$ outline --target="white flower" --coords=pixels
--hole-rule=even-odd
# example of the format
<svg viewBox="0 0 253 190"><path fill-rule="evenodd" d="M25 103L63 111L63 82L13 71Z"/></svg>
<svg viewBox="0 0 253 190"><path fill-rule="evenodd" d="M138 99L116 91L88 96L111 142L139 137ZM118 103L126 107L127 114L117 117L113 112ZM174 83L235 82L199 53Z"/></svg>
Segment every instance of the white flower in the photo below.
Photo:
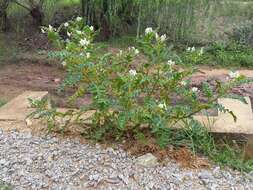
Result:
<svg viewBox="0 0 253 190"><path fill-rule="evenodd" d="M66 21L64 24L65 27L68 27L69 25L68 21L67 23Z"/></svg>
<svg viewBox="0 0 253 190"><path fill-rule="evenodd" d="M145 29L145 33L146 35L153 32L153 29L150 27L149 27Z"/></svg>
<svg viewBox="0 0 253 190"><path fill-rule="evenodd" d="M191 91L195 93L199 91L200 90L196 87L194 87L190 90L193 90Z"/></svg>
<svg viewBox="0 0 253 190"><path fill-rule="evenodd" d="M170 66L176 65L175 64L175 62L171 60L168 60L167 64Z"/></svg>
<svg viewBox="0 0 253 190"><path fill-rule="evenodd" d="M160 38L161 37L157 34L159 33L155 33L156 40L158 41Z"/></svg>
<svg viewBox="0 0 253 190"><path fill-rule="evenodd" d="M84 54L82 53L79 54L80 56L84 56Z"/></svg>
<svg viewBox="0 0 253 190"><path fill-rule="evenodd" d="M137 56L139 54L139 50L137 49L135 49L134 52Z"/></svg>
<svg viewBox="0 0 253 190"><path fill-rule="evenodd" d="M64 41L67 43L71 42L70 41L68 38Z"/></svg>
<svg viewBox="0 0 253 190"><path fill-rule="evenodd" d="M82 17L78 17L77 16L76 21L78 21L78 22L82 20Z"/></svg>
<svg viewBox="0 0 253 190"><path fill-rule="evenodd" d="M124 53L123 52L122 50L119 50L119 54L120 56Z"/></svg>
<svg viewBox="0 0 253 190"><path fill-rule="evenodd" d="M166 34L163 34L161 37L161 42L164 42L166 39Z"/></svg>
<svg viewBox="0 0 253 190"><path fill-rule="evenodd" d="M160 103L159 105L158 103L158 107L162 109L166 109L167 107L168 106L164 103Z"/></svg>
<svg viewBox="0 0 253 190"><path fill-rule="evenodd" d="M132 76L136 76L137 74L136 70L131 69L129 72L130 75Z"/></svg>
<svg viewBox="0 0 253 190"><path fill-rule="evenodd" d="M67 31L67 36L69 36L69 37L73 34Z"/></svg>
<svg viewBox="0 0 253 190"><path fill-rule="evenodd" d="M64 60L61 64L65 67L67 64Z"/></svg>
<svg viewBox="0 0 253 190"><path fill-rule="evenodd" d="M204 51L204 50L203 46L200 50L199 55L203 55Z"/></svg>
<svg viewBox="0 0 253 190"><path fill-rule="evenodd" d="M54 29L50 24L48 28L50 30L48 31L53 31Z"/></svg>
<svg viewBox="0 0 253 190"><path fill-rule="evenodd" d="M94 27L92 26L89 27L91 31L94 31Z"/></svg>
<svg viewBox="0 0 253 190"><path fill-rule="evenodd" d="M133 51L135 55L139 54L140 53L139 50L134 47L129 47L129 49L128 47L129 51Z"/></svg>
<svg viewBox="0 0 253 190"><path fill-rule="evenodd" d="M183 86L186 86L187 84L187 82L186 81L182 81L179 83Z"/></svg>
<svg viewBox="0 0 253 190"><path fill-rule="evenodd" d="M90 53L88 53L90 52L86 53L86 56L89 60L90 56Z"/></svg>
<svg viewBox="0 0 253 190"><path fill-rule="evenodd" d="M79 35L83 34L82 33L82 31L78 30L75 32Z"/></svg>
<svg viewBox="0 0 253 190"><path fill-rule="evenodd" d="M41 27L41 32L44 33L46 33L46 31L42 28Z"/></svg>
<svg viewBox="0 0 253 190"><path fill-rule="evenodd" d="M196 50L194 46L192 47L188 47L186 50L189 52L194 52Z"/></svg>
<svg viewBox="0 0 253 190"><path fill-rule="evenodd" d="M240 77L240 73L237 71L232 72L234 71L230 71L229 74L230 78L239 78Z"/></svg>
<svg viewBox="0 0 253 190"><path fill-rule="evenodd" d="M85 38L80 40L80 45L82 46L86 46L90 44L90 41Z"/></svg>

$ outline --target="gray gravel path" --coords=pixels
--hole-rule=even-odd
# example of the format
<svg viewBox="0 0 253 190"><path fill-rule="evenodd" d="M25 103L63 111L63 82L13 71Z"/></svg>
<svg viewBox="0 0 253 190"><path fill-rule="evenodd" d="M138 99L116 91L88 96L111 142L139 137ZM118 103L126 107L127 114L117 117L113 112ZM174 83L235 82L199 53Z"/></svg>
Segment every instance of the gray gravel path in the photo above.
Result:
<svg viewBox="0 0 253 190"><path fill-rule="evenodd" d="M159 189L163 190L172 189L198 189L196 190L205 189L246 189L250 190L253 189L253 174L242 174L235 171L223 170L218 167L208 170L188 170L180 168L177 164L171 161L165 166L159 166L147 168L135 164L135 158L129 155L121 149L114 150L111 148L104 149L98 145L81 144L76 140L68 140L62 141L54 137L37 137L30 134L24 134L13 131L8 133L0 131L0 181L10 184L15 189L26 190L31 189L70 190L103 189L108 190L112 189L119 190L134 190Z"/></svg>

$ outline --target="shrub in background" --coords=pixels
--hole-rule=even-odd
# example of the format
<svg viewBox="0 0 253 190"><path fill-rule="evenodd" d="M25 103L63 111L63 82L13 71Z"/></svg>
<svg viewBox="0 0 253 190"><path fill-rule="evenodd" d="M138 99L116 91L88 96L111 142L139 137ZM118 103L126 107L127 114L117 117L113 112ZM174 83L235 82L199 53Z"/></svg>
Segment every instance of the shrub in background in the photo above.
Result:
<svg viewBox="0 0 253 190"><path fill-rule="evenodd" d="M234 27L232 33L230 35L230 39L238 43L250 46L252 47L253 45L253 21L249 20L248 20L244 22L243 23L238 25Z"/></svg>
<svg viewBox="0 0 253 190"><path fill-rule="evenodd" d="M233 41L228 42L230 43L214 43L207 47L203 48L194 48L193 52L192 48L188 48L188 51L181 53L181 59L184 64L200 65L204 65L204 64L208 65L225 66L233 66L252 67L253 65L253 48L243 44L238 44L240 43Z"/></svg>
<svg viewBox="0 0 253 190"><path fill-rule="evenodd" d="M216 65L229 66L235 66L252 67L253 65L253 49L243 44L240 44L236 42L232 41L226 44L218 43L216 43L212 44L207 50L206 54L209 58L210 62L216 64Z"/></svg>

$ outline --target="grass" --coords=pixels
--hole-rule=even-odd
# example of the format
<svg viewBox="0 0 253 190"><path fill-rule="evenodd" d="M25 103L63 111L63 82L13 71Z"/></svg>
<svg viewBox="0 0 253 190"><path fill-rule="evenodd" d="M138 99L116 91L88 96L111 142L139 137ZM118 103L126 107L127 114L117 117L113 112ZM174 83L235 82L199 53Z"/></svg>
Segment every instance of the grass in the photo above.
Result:
<svg viewBox="0 0 253 190"><path fill-rule="evenodd" d="M186 123L186 128L183 132L179 132L178 136L180 136L179 142L183 142L185 144L195 153L199 153L208 157L212 161L216 164L223 166L227 166L234 169L245 172L249 172L253 171L253 159L249 160L244 160L244 155L242 146L237 146L239 145L235 141L231 139L226 141L220 138L219 137L219 142L212 134L208 132L206 127L199 124L195 122Z"/></svg>
<svg viewBox="0 0 253 190"><path fill-rule="evenodd" d="M80 0L62 0L57 2L57 7L69 6L78 5L80 4Z"/></svg>
<svg viewBox="0 0 253 190"><path fill-rule="evenodd" d="M136 36L132 35L127 35L120 37L116 37L112 38L106 42L104 43L110 47L116 48L123 49L127 48L131 46L135 46L136 44Z"/></svg>
<svg viewBox="0 0 253 190"><path fill-rule="evenodd" d="M8 185L0 181L0 190L12 190L12 188Z"/></svg>
<svg viewBox="0 0 253 190"><path fill-rule="evenodd" d="M10 36L3 34L0 33L0 65L10 60L14 60L14 62L15 62L19 54L23 52L23 50L22 49L18 47L18 40L17 42L15 36L11 35Z"/></svg>
<svg viewBox="0 0 253 190"><path fill-rule="evenodd" d="M232 43L227 46L220 44L212 44L205 47L205 53L200 57L197 52L192 54L187 54L185 50L188 47L184 45L174 44L172 51L180 57L181 57L182 66L185 65L203 65L212 66L216 68L229 68L233 67L235 69L242 68L240 67L252 69L253 67L253 48L243 46L239 44ZM131 46L136 46L136 35L126 35L121 37L115 37L105 42L100 42L97 44L101 44L107 47L115 48L120 49L125 49ZM201 47L198 47L197 50L198 52ZM173 44L167 43L171 46Z"/></svg>
<svg viewBox="0 0 253 190"><path fill-rule="evenodd" d="M6 101L2 99L0 99L0 107L4 105L5 103L6 105Z"/></svg>

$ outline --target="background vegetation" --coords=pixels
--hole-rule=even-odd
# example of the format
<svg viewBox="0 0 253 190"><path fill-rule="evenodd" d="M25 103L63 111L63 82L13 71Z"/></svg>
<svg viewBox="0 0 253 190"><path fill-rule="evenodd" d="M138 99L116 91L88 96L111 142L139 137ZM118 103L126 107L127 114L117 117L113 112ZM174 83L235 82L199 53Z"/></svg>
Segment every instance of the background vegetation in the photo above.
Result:
<svg viewBox="0 0 253 190"><path fill-rule="evenodd" d="M12 28L18 32L24 32L27 25L31 24L29 20L32 14L32 10L37 9L41 12L43 17L41 22L37 21L46 25L51 24L57 25L74 16L82 14L86 19L86 23L101 28L102 33L104 38L130 33L139 35L147 26L151 26L155 28L159 28L160 32L166 33L171 41L177 42L181 41L186 42L196 42L200 43L227 39L228 33L232 32L233 28L244 23L249 27L250 25L249 21L252 17L253 4L251 1L235 0L171 0L39 0L1 0L3 12L5 7L7 12L8 23ZM9 2L8 8L4 2Z"/></svg>

